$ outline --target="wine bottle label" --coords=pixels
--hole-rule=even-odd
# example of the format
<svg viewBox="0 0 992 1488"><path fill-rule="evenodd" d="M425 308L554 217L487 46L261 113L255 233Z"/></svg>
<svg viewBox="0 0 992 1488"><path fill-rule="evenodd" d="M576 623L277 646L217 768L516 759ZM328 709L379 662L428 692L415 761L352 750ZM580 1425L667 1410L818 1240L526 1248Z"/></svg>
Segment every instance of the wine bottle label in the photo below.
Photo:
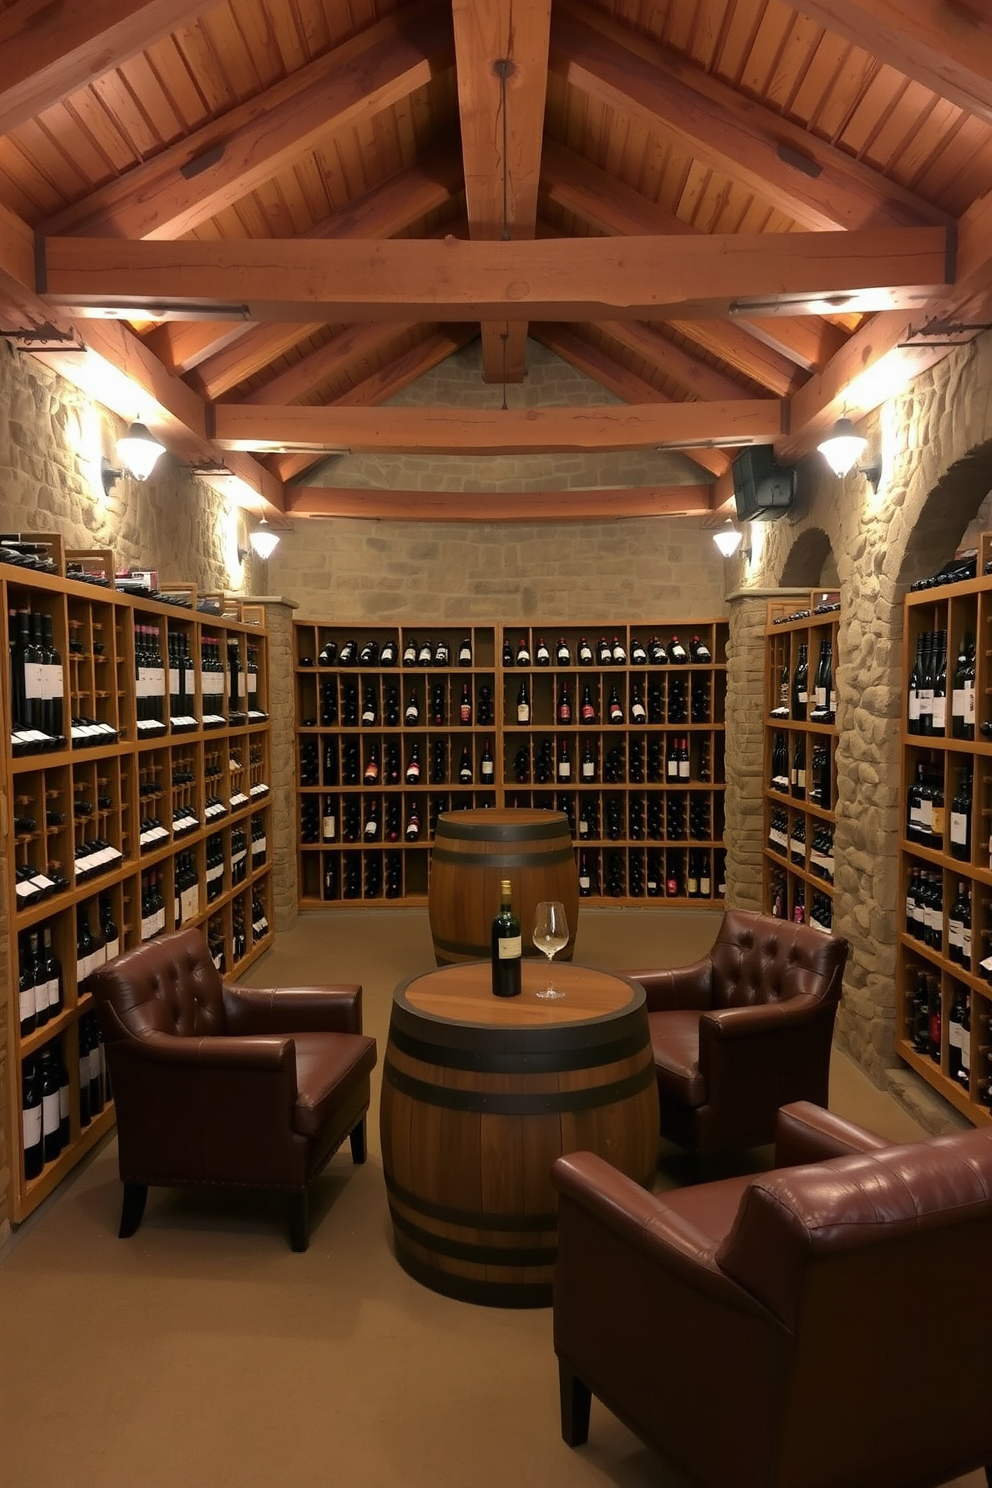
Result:
<svg viewBox="0 0 992 1488"><path fill-rule="evenodd" d="M589 874L579 874L579 887L581 892L588 892L591 886L591 882Z"/></svg>
<svg viewBox="0 0 992 1488"><path fill-rule="evenodd" d="M25 1152L41 1143L43 1130L42 1119L42 1106L38 1105L22 1108L22 1145Z"/></svg>
<svg viewBox="0 0 992 1488"><path fill-rule="evenodd" d="M918 691L913 690L909 696L909 704L908 715L910 722L917 722L920 717L920 700Z"/></svg>
<svg viewBox="0 0 992 1488"><path fill-rule="evenodd" d="M942 732L946 726L946 696L934 695L932 705L932 725L934 732Z"/></svg>
<svg viewBox="0 0 992 1488"><path fill-rule="evenodd" d="M948 938L950 947L963 947L963 925L960 919L950 919L948 923Z"/></svg>
<svg viewBox="0 0 992 1488"><path fill-rule="evenodd" d="M666 773L668 778L673 779L678 778L678 761L674 759L668 759L667 764Z"/></svg>
<svg viewBox="0 0 992 1488"><path fill-rule="evenodd" d="M800 690L797 695L798 701L804 708L808 703L808 692L805 690Z"/></svg>
<svg viewBox="0 0 992 1488"><path fill-rule="evenodd" d="M825 710L827 706L827 689L823 686L816 686L814 696L814 704L816 708Z"/></svg>
<svg viewBox="0 0 992 1488"><path fill-rule="evenodd" d="M971 925L963 925L961 945L963 954L962 958L964 962L970 961L971 955Z"/></svg>
<svg viewBox="0 0 992 1488"><path fill-rule="evenodd" d="M798 768L795 773L795 781L797 790L805 790L806 784L806 773L805 768Z"/></svg>
<svg viewBox="0 0 992 1488"><path fill-rule="evenodd" d="M965 684L963 717L966 724L973 725L975 720L975 693L974 682L970 681Z"/></svg>
<svg viewBox="0 0 992 1488"><path fill-rule="evenodd" d="M569 779L571 772L570 762L566 760L559 761L558 770L558 777L561 779Z"/></svg>
<svg viewBox="0 0 992 1488"><path fill-rule="evenodd" d="M933 692L932 688L921 688L919 692L919 706L920 716L931 716L933 709Z"/></svg>
<svg viewBox="0 0 992 1488"><path fill-rule="evenodd" d="M963 846L967 844L967 836L968 818L964 813L952 811L950 815L950 841L955 844Z"/></svg>
<svg viewBox="0 0 992 1488"><path fill-rule="evenodd" d="M528 724L530 715L529 705L521 703L517 708L517 720L519 724Z"/></svg>
<svg viewBox="0 0 992 1488"><path fill-rule="evenodd" d="M505 960L520 959L522 955L522 937L518 935L497 939L498 960Z"/></svg>
<svg viewBox="0 0 992 1488"><path fill-rule="evenodd" d="M37 1010L37 989L34 985L20 989L18 998L19 1010L19 1018L23 1022L34 1017Z"/></svg>
<svg viewBox="0 0 992 1488"><path fill-rule="evenodd" d="M945 824L945 808L941 805L931 804L930 805L930 829L934 837L943 837Z"/></svg>
<svg viewBox="0 0 992 1488"><path fill-rule="evenodd" d="M678 763L678 778L688 780L690 777L690 762L686 760L680 760Z"/></svg>

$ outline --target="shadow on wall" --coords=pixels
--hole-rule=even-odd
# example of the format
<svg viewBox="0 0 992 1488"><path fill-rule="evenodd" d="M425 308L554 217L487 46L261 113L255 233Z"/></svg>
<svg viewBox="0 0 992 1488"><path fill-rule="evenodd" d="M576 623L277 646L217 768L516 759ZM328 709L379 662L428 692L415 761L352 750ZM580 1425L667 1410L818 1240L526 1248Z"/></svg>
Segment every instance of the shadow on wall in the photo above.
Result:
<svg viewBox="0 0 992 1488"><path fill-rule="evenodd" d="M809 528L800 535L787 555L778 585L785 588L821 587L839 588L838 571L830 540L826 532L820 528Z"/></svg>

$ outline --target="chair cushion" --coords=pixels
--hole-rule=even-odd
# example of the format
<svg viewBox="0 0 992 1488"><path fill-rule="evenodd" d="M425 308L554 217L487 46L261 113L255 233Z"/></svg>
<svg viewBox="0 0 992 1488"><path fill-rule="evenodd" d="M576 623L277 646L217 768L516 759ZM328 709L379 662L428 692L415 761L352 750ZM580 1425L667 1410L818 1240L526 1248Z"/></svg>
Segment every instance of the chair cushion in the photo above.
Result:
<svg viewBox="0 0 992 1488"><path fill-rule="evenodd" d="M296 1047L297 1095L293 1117L293 1129L299 1135L311 1138L316 1137L350 1090L369 1077L376 1060L375 1040L369 1037L356 1034L321 1032L286 1034L293 1039Z"/></svg>
<svg viewBox="0 0 992 1488"><path fill-rule="evenodd" d="M707 1098L707 1089L699 1068L699 1012L692 1010L670 1010L650 1013L648 1019L659 1093L662 1098L693 1109L702 1106Z"/></svg>
<svg viewBox="0 0 992 1488"><path fill-rule="evenodd" d="M696 1232L700 1252L712 1255L725 1242L735 1223L743 1196L754 1180L754 1174L742 1174L723 1179L689 1185L657 1194L657 1201Z"/></svg>

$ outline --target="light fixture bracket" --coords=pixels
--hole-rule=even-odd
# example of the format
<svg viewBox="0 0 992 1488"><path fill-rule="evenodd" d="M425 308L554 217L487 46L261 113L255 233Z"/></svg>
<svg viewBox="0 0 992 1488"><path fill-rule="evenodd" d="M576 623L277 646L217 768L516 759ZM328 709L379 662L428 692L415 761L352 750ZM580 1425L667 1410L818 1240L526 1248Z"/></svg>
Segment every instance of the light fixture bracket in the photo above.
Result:
<svg viewBox="0 0 992 1488"><path fill-rule="evenodd" d="M118 481L124 477L124 471L111 465L110 461L104 455L101 459L101 481L105 495L109 497L113 487Z"/></svg>

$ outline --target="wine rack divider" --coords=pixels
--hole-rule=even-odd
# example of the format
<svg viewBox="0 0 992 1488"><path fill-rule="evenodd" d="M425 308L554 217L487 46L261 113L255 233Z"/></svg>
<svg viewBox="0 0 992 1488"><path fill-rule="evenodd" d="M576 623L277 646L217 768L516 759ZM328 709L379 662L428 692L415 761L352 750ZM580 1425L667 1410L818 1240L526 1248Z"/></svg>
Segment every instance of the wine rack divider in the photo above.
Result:
<svg viewBox="0 0 992 1488"><path fill-rule="evenodd" d="M992 555L992 534L982 534L976 579L908 593L904 601L904 626L901 801L903 810L899 906L907 906L899 934L896 986L896 1053L928 1084L975 1125L992 1125L992 968L983 971L981 963L992 958L992 622L992 577L983 572ZM947 677L946 731L941 737L909 731L908 705L918 637L933 631L946 631ZM920 763L932 770L944 793L944 827L940 849L909 838L908 797ZM953 678L963 639L969 632L975 640L975 720L972 740L952 736ZM941 908L932 912L934 944L925 944L910 928L910 893L914 869L930 875L941 891ZM967 856L959 859L951 849L950 820L953 802L967 773L973 781L967 843L957 848ZM951 912L961 882L971 894L971 932L962 963L952 955ZM956 1004L968 1007L967 1027L952 1012Z"/></svg>
<svg viewBox="0 0 992 1488"><path fill-rule="evenodd" d="M557 806L570 802L577 861L581 850L600 890L589 895L590 903L678 905L720 903L723 884L724 758L727 622L722 619L599 624L379 626L295 621L300 908L426 905L431 844L437 810L471 806ZM633 664L631 643L658 635L667 647L676 633L686 643L697 635L709 649L710 661L675 665ZM647 753L652 741L661 742L662 758L673 734L688 739L690 778L673 784L647 778ZM339 655L349 640L357 644L394 642L399 655L395 666L320 664L321 653L332 642ZM578 664L578 646L583 636L596 648L600 636L619 639L628 658L623 664ZM372 740L378 745L380 769L389 746L399 750L400 780L366 786L363 777ZM568 742L570 780L536 781L536 761L544 741L550 741L555 769L563 740ZM419 647L447 643L451 665L403 665L403 651L411 639ZM662 689L659 721L632 722L629 711L635 683L647 709L652 685ZM689 850L704 860L710 874L710 895L687 898ZM666 894L664 880L655 901L648 896L649 854L656 854L664 877L679 868L679 894ZM347 687L360 714L369 687L377 710L375 726L343 723ZM681 675L686 683L685 722L667 721L669 679ZM531 696L531 720L523 727L517 725L516 695L525 676ZM675 797L684 802L684 827L677 837L667 834L667 807ZM596 779L581 781L581 752L587 738L596 745ZM579 839L582 802L596 805L598 833ZM604 782L603 768L609 749L623 750L621 779ZM377 799L381 822L373 842L363 840L369 799ZM557 697L564 680L571 691L572 723L557 722ZM613 726L603 718L614 685L624 710L624 723ZM596 724L578 722L585 683L595 696ZM413 740L419 748L421 779L415 787L404 779ZM400 722L384 724L388 687L399 688ZM413 728L402 720L412 687L416 687L421 719ZM491 786L479 778L484 741L488 741L495 765ZM605 836L606 807L614 800L622 831L615 839ZM654 798L661 812L661 836L648 838L647 809ZM471 753L473 782L460 785L457 769L465 746ZM530 780L515 779L515 757L522 746L530 756ZM631 744L641 747L644 779L630 780ZM469 682L473 721L458 722L462 688ZM431 709L433 688L443 689L444 722L435 726ZM341 783L346 748L357 758L358 779ZM421 831L415 844L405 838L412 804L416 803ZM485 686L492 700L492 722L478 722L479 700ZM621 866L623 892L606 895L608 872ZM324 805L331 798L334 838L322 840ZM436 745L445 750L444 779L431 780ZM397 812L400 840L385 840L386 815ZM630 807L639 802L644 835L632 837ZM552 651L549 666L537 666L535 652L542 636ZM471 642L472 666L458 666L458 648L466 636ZM693 689L707 699L698 721L691 719ZM558 666L555 653L560 637L569 647L571 662ZM530 647L530 666L515 665L520 639ZM706 833L689 836L690 803ZM333 701L334 722L321 702L327 688ZM343 815L351 811L350 841L343 840ZM326 749L332 756L332 780L324 776ZM510 645L514 664L504 664L503 644Z"/></svg>
<svg viewBox="0 0 992 1488"><path fill-rule="evenodd" d="M9 1215L15 1223L26 1218L113 1125L112 1099L84 1123L79 1065L81 1025L92 1011L92 999L77 982L77 911L84 905L90 930L98 931L100 896L108 898L124 950L142 941L141 890L155 873L165 902L160 929L177 925L177 863L192 864L194 880L181 921L202 927L225 974L238 975L272 942L271 762L268 717L268 666L262 609L217 615L198 610L194 586L183 586L190 608L120 591L112 587L112 556L79 554L104 585L62 576L67 558L60 540L43 535L56 559L57 574L0 565L3 634L9 650L11 610L51 616L54 643L62 659L65 746L15 755L9 729L3 738L3 787L6 799L8 967L6 1103L10 1166ZM191 724L180 732L170 725L141 737L136 680L136 628L144 623L158 628L166 668L169 635L183 636L194 659ZM57 1038L69 1080L69 1139L32 1179L25 1178L21 1112L23 1066ZM53 1018L21 1037L18 994L19 954L29 931L49 926L64 981L62 1007ZM239 709L231 713L230 673L224 665L216 726L204 728L200 641L208 636L218 641L226 665L228 640L236 641L240 668ZM53 864L68 884L19 910L16 889L17 868L28 865L43 871ZM109 866L80 880L74 865L75 846L95 838L109 842L119 855ZM96 719L114 730L105 743L69 744L69 720L73 715ZM220 893L207 900L208 843L221 852ZM249 643L257 659L251 719L245 704ZM245 833L246 865L232 872L232 835ZM188 805L197 825L174 833L173 809ZM12 671L7 666L2 685L4 716L12 718ZM166 835L142 844L142 823L159 818ZM216 796L226 804L219 820L206 821L206 798ZM263 912L253 923L253 904Z"/></svg>
<svg viewBox="0 0 992 1488"><path fill-rule="evenodd" d="M832 842L836 819L836 724L811 721L821 641L828 641L832 650L835 691L839 613L839 595L818 589L804 601L793 596L769 601L766 630L764 790L763 911L787 919L800 918L827 932L832 926L833 872ZM793 688L800 646L808 648L808 699L804 713L793 706ZM776 743L784 738L788 771L788 789L774 786ZM806 782L793 778L796 749L802 745ZM814 779L814 751L827 754ZM813 848L819 832L825 842Z"/></svg>

